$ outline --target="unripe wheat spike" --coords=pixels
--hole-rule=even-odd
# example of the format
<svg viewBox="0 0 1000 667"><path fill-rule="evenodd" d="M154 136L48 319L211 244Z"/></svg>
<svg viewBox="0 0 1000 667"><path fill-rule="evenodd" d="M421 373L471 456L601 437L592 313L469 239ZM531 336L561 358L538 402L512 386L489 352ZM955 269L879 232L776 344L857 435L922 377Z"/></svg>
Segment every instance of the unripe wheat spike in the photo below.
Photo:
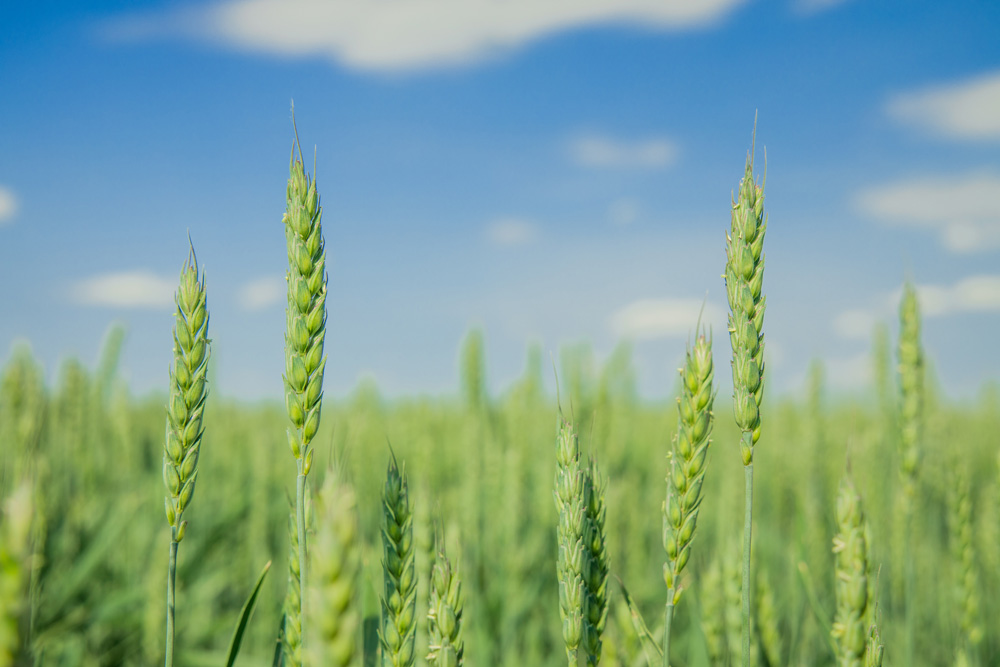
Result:
<svg viewBox="0 0 1000 667"><path fill-rule="evenodd" d="M838 652L838 664L842 667L861 667L867 646L868 594L869 590L868 577L869 567L864 514L860 498L849 478L845 477L841 484L836 503L836 516L838 531L833 543L833 550L836 560L836 580L835 585L837 608L832 631Z"/></svg>
<svg viewBox="0 0 1000 667"><path fill-rule="evenodd" d="M357 652L361 615L357 593L360 570L360 547L354 490L335 471L329 471L315 503L316 519L316 531L312 551L313 573L307 598L307 605L310 617L313 621L310 625L311 634L307 652L311 659L308 664L317 667L346 667L352 664Z"/></svg>
<svg viewBox="0 0 1000 667"><path fill-rule="evenodd" d="M415 547L413 539L413 517L409 500L406 473L400 472L394 457L390 462L382 495L383 513L382 532L383 554L384 590L382 602L382 621L380 635L384 663L396 667L412 667L415 657L416 609L417 579L415 565Z"/></svg>
<svg viewBox="0 0 1000 667"><path fill-rule="evenodd" d="M693 348L687 349L684 367L680 369L681 381L681 395L677 398L679 416L678 429L670 459L670 469L667 479L667 495L663 507L663 544L667 557L663 570L664 579L668 590L663 640L664 653L663 666L668 665L671 627L674 607L680 599L682 591L678 577L687 565L697 524L713 423L712 407L714 403L712 342L700 333Z"/></svg>
<svg viewBox="0 0 1000 667"><path fill-rule="evenodd" d="M560 424L557 439L557 470L555 480L555 500L558 513L557 537L558 549L557 572L559 587L559 604L563 637L569 667L577 667L579 646L583 638L586 611L584 578L586 565L585 535L587 528L585 489L585 480L583 472L580 468L578 439L572 425L560 415Z"/></svg>
<svg viewBox="0 0 1000 667"><path fill-rule="evenodd" d="M450 562L442 550L437 556L432 571L428 609L428 622L429 632L427 661L436 667L462 667L464 654L464 641L462 637L462 620L464 605L461 581L457 570L453 570Z"/></svg>

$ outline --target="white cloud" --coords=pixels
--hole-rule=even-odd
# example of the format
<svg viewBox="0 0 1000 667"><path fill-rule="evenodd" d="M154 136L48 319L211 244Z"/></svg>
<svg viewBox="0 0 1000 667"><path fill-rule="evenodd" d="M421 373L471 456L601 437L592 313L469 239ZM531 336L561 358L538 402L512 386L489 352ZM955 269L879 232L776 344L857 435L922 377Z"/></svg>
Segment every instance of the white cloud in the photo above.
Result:
<svg viewBox="0 0 1000 667"><path fill-rule="evenodd" d="M630 224L638 218L640 210L638 202L633 199L627 198L620 198L611 203L608 210L608 218L612 224L619 226L625 226Z"/></svg>
<svg viewBox="0 0 1000 667"><path fill-rule="evenodd" d="M1000 139L1000 70L961 81L929 87L922 90L899 94L891 98L887 104L886 111L893 118L945 137L970 140Z"/></svg>
<svg viewBox="0 0 1000 667"><path fill-rule="evenodd" d="M966 313L1000 312L1000 274L983 274L966 277L952 284L924 284L916 286L921 315L926 318L934 318ZM903 288L899 288L879 298L876 305L867 309L852 309L841 312L834 318L834 329L844 338L865 339L869 337L876 322L889 320L897 316Z"/></svg>
<svg viewBox="0 0 1000 667"><path fill-rule="evenodd" d="M269 276L253 280L245 284L240 290L238 297L240 305L244 310L251 311L262 310L282 301L286 294L286 284L284 279L280 277Z"/></svg>
<svg viewBox="0 0 1000 667"><path fill-rule="evenodd" d="M71 287L71 299L81 305L126 308L164 308L172 305L177 284L176 279L168 280L146 271L132 271L103 274L86 279Z"/></svg>
<svg viewBox="0 0 1000 667"><path fill-rule="evenodd" d="M538 235L537 227L530 222L516 218L503 218L490 223L487 229L487 238L495 245L507 247L525 245L534 241Z"/></svg>
<svg viewBox="0 0 1000 667"><path fill-rule="evenodd" d="M1000 275L985 275L969 276L952 285L917 285L918 299L922 314L928 317L938 317L961 313L1000 311ZM894 303L898 303L900 292L894 294Z"/></svg>
<svg viewBox="0 0 1000 667"><path fill-rule="evenodd" d="M675 161L678 153L676 146L666 138L655 137L633 142L629 142L598 135L584 135L573 140L570 145L570 154L574 162L584 167L615 168L659 168L668 166Z"/></svg>
<svg viewBox="0 0 1000 667"><path fill-rule="evenodd" d="M612 317L610 323L612 331L619 337L637 340L649 340L674 337L686 337L693 333L700 317L705 326L725 321L725 311L714 304L695 299L675 299L667 298L638 300L617 311Z"/></svg>
<svg viewBox="0 0 1000 667"><path fill-rule="evenodd" d="M921 178L873 188L860 193L856 200L858 207L865 213L886 223L903 227L917 227L930 229L938 232L944 245L954 252L969 253L1000 248L1000 175L988 171L958 176Z"/></svg>
<svg viewBox="0 0 1000 667"><path fill-rule="evenodd" d="M17 198L11 189L0 185L0 226L4 226L12 221L18 210L19 206Z"/></svg>
<svg viewBox="0 0 1000 667"><path fill-rule="evenodd" d="M722 20L746 0L230 0L203 7L190 7L165 13L126 15L105 26L105 36L117 41L141 41L164 36L192 37L241 50L263 52L286 57L328 57L343 64L362 69L391 70L473 62L558 32L602 24L636 25L675 30L704 27Z"/></svg>

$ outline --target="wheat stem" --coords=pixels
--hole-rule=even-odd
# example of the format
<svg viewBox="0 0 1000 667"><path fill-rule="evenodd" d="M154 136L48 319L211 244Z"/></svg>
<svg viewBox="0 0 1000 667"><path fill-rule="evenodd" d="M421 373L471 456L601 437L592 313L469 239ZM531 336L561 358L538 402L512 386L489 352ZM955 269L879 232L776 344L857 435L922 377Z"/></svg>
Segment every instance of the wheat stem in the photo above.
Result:
<svg viewBox="0 0 1000 667"><path fill-rule="evenodd" d="M750 591L751 579L751 553L752 521L753 487L753 463L744 466L745 488L745 504L741 594L742 612L742 661L743 667L749 667L750 663L751 617L751 595ZM752 435L744 432L744 442Z"/></svg>

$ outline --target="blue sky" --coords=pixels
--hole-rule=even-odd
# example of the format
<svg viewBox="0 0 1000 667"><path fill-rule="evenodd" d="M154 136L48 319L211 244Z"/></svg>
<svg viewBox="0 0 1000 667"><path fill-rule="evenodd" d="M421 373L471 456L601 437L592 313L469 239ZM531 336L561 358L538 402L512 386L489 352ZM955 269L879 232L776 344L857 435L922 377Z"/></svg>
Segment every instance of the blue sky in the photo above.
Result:
<svg viewBox="0 0 1000 667"><path fill-rule="evenodd" d="M208 2L3 3L0 14L0 248L0 351L27 338L51 377L69 355L95 360L107 325L121 320L129 329L122 369L136 392L165 386L170 352L171 300L191 232L208 284L219 391L246 399L281 395L284 247L281 218L291 141L290 99L307 154L315 152L330 264L327 392L343 396L368 374L390 395L455 391L459 342L472 325L486 329L490 385L498 392L519 375L530 342L556 355L561 344L588 339L602 360L619 340L632 340L640 388L647 397L669 396L686 339L702 306L717 336L717 364L728 369L723 270L730 193L738 186L757 113L757 168L767 152L766 333L771 388L782 394L800 389L810 359L824 358L832 385L847 392L865 388L872 326L894 322L900 284L908 275L921 287L927 349L949 394L970 395L1000 373L1000 43L1000 4L974 1L864 0L235 0Z"/></svg>

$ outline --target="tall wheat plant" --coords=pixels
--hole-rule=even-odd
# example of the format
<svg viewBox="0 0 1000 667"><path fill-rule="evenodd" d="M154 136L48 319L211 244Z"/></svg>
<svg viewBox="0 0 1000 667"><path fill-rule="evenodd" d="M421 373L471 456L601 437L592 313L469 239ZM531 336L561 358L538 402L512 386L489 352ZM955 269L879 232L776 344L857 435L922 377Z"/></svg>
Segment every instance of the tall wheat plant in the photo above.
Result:
<svg viewBox="0 0 1000 667"><path fill-rule="evenodd" d="M284 381L287 412L292 425L287 431L289 445L296 462L296 510L297 568L300 592L307 590L307 559L305 497L306 481L314 459L311 443L319 429L325 364L324 345L326 322L326 294L325 247L321 224L321 209L315 181L306 176L300 150L297 160L293 148L286 198L286 211L283 217L286 235L288 259ZM300 594L298 608L286 616L286 634L302 638L305 625L305 616Z"/></svg>
<svg viewBox="0 0 1000 667"><path fill-rule="evenodd" d="M163 475L166 488L165 508L171 535L168 567L165 666L173 665L175 608L175 585L178 546L185 536L187 524L182 517L193 496L197 477L199 457L203 434L203 416L207 393L207 365L209 354L208 326L209 322L204 277L199 271L193 247L180 275L180 284L175 298L176 308L174 332L174 362L170 372L170 383L163 462Z"/></svg>
<svg viewBox="0 0 1000 667"><path fill-rule="evenodd" d="M688 349L684 366L681 370L681 394L678 400L679 423L667 481L667 494L663 509L663 542L667 557L663 571L668 590L663 635L663 667L669 667L670 634L674 608L681 598L682 588L678 579L689 560L700 508L713 420L712 406L714 401L713 382L714 373L711 342L703 335L699 335L693 349Z"/></svg>
<svg viewBox="0 0 1000 667"><path fill-rule="evenodd" d="M763 243L767 222L763 213L763 186L755 183L753 172L753 151L747 157L744 179L740 183L738 195L732 204L731 227L727 237L727 260L724 275L730 309L728 326L732 348L733 399L735 420L741 432L740 453L745 472L745 507L742 582L742 664L746 667L750 665L750 621L751 579L750 572L753 484L753 449L760 436L760 406L763 394L763 341L762 326L765 308L765 299L762 292L764 262Z"/></svg>

